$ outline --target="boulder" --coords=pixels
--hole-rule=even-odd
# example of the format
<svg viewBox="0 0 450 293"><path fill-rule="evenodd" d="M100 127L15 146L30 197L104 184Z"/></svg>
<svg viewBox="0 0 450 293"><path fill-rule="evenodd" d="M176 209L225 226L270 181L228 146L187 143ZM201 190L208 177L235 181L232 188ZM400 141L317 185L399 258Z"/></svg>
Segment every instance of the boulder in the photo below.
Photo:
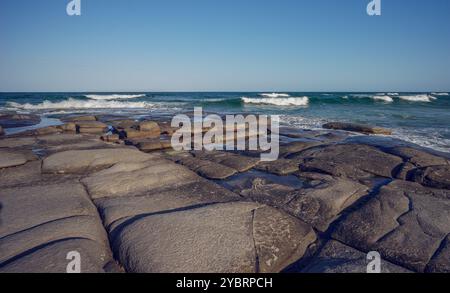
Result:
<svg viewBox="0 0 450 293"><path fill-rule="evenodd" d="M42 169L43 173L62 173L83 174L87 172L96 171L110 167L120 162L139 163L154 159L157 157L147 154L145 154L135 149L121 148L112 148L110 149L80 150L66 151L54 154L44 159Z"/></svg>
<svg viewBox="0 0 450 293"><path fill-rule="evenodd" d="M105 124L101 122L95 121L78 121L76 122L77 132L81 133L90 134L95 134L102 133L106 130L108 126Z"/></svg>
<svg viewBox="0 0 450 293"><path fill-rule="evenodd" d="M126 138L131 139L140 139L155 138L159 138L160 136L160 132L158 131L141 131L133 129L127 129L126 131L125 129L126 137Z"/></svg>
<svg viewBox="0 0 450 293"><path fill-rule="evenodd" d="M140 217L121 227L116 236L111 240L115 253L128 272L141 273L159 273L163 272L178 273L234 273L277 272L282 268L290 264L294 258L300 258L308 245L315 240L314 232L306 225L274 209L252 203L237 202L221 204L209 205L202 207ZM278 222L284 229L279 229ZM270 209L262 210L258 213L258 209Z"/></svg>
<svg viewBox="0 0 450 293"><path fill-rule="evenodd" d="M58 127L54 126L50 126L48 127L42 128L35 130L35 134L38 136L44 135L48 135L53 134L60 133L64 130L62 130Z"/></svg>
<svg viewBox="0 0 450 293"><path fill-rule="evenodd" d="M392 135L392 131L388 129L377 127L376 127L365 125L351 123L331 122L333 123L328 123L322 126L326 129L342 130L354 132L357 132L365 134L375 134L388 135Z"/></svg>
<svg viewBox="0 0 450 293"><path fill-rule="evenodd" d="M431 166L442 165L450 164L449 163L448 159L435 155L429 153L425 151L420 150L408 147L396 147L394 148L386 149L386 153L387 152L402 158L407 162L419 168Z"/></svg>
<svg viewBox="0 0 450 293"><path fill-rule="evenodd" d="M364 251L378 251L384 259L418 272L423 272L431 259L439 250L443 241L450 232L450 200L442 198L448 191L426 188L416 183L401 181L395 181L390 184L381 188L380 192L373 198L359 208L347 215L345 219L337 224L332 237L346 244ZM446 263L450 262L448 258Z"/></svg>
<svg viewBox="0 0 450 293"><path fill-rule="evenodd" d="M308 264L305 268L300 271L303 273L356 273L363 274L367 273L369 262L367 259L367 254L336 241L330 239L320 251ZM381 259L381 273L412 273L411 271Z"/></svg>
<svg viewBox="0 0 450 293"><path fill-rule="evenodd" d="M56 126L60 129L65 132L75 132L77 131L77 127L75 123L73 122L69 122L62 125L58 126Z"/></svg>
<svg viewBox="0 0 450 293"><path fill-rule="evenodd" d="M158 124L158 123L151 121L142 121L144 122L140 122L138 126L138 130L143 131L149 132L153 132L158 133L159 136L161 134L161 130Z"/></svg>
<svg viewBox="0 0 450 293"><path fill-rule="evenodd" d="M106 142L115 143L119 142L120 140L120 138L118 134L114 134L110 135L107 135L101 136L101 140Z"/></svg>
<svg viewBox="0 0 450 293"><path fill-rule="evenodd" d="M172 147L171 142L170 140L162 140L158 138L156 139L152 139L138 140L131 143L134 145L140 150L144 152L150 152L164 149L168 149Z"/></svg>

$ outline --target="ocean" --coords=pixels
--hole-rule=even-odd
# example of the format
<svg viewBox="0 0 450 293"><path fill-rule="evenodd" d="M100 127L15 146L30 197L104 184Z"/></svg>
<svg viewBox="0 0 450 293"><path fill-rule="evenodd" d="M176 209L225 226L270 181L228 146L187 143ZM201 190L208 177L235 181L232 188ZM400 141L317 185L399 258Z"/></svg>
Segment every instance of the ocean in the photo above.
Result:
<svg viewBox="0 0 450 293"><path fill-rule="evenodd" d="M331 121L360 123L389 128L394 131L394 137L439 151L450 152L450 98L449 93L311 93L292 92L280 93L217 92L213 93L198 92L180 93L182 92L170 93L0 93L0 111L16 111L20 113L33 113L48 117L57 114L80 113L110 113L137 118L154 113L170 115L190 111L195 107L203 107L204 111L226 114L247 113L281 115L281 124L306 129L320 129L323 124Z"/></svg>

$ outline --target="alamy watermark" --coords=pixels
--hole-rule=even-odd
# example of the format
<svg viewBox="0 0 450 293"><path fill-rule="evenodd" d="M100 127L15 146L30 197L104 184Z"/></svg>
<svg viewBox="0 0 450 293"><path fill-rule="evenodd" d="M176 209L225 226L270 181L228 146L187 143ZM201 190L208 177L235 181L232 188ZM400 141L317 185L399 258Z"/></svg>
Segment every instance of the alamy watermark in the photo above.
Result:
<svg viewBox="0 0 450 293"><path fill-rule="evenodd" d="M173 135L171 141L172 148L177 151L205 150L208 151L255 151L260 152L261 161L274 161L278 159L279 153L279 126L280 120L279 116L255 115L226 115L225 122L220 116L215 114L204 117L202 107L195 107L194 112L193 122L189 116L181 114L175 116L172 120L171 126L175 128L179 128Z"/></svg>
<svg viewBox="0 0 450 293"><path fill-rule="evenodd" d="M370 16L381 16L381 0L372 0L367 6L367 14Z"/></svg>

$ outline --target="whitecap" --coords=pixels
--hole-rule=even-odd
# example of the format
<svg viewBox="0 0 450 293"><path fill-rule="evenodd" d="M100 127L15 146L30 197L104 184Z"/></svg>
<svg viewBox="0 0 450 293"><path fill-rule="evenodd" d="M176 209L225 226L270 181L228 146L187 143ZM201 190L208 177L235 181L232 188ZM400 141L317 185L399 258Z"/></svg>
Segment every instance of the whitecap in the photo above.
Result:
<svg viewBox="0 0 450 293"><path fill-rule="evenodd" d="M279 93L264 93L259 95L264 97L271 98L275 98L286 97L290 97L290 95L289 94Z"/></svg>
<svg viewBox="0 0 450 293"><path fill-rule="evenodd" d="M28 103L22 104L14 102L8 102L7 105L13 108L27 110L34 110L57 109L109 109L142 108L150 108L154 106L153 104L146 102L126 102L118 101L96 100L80 100L72 98L68 98L70 99L58 102L53 102L47 100L39 104L32 104Z"/></svg>
<svg viewBox="0 0 450 293"><path fill-rule="evenodd" d="M449 93L445 93L443 92L441 93L432 93L432 95L437 96L449 96Z"/></svg>
<svg viewBox="0 0 450 293"><path fill-rule="evenodd" d="M431 102L432 100L436 100L436 98L432 96L428 95L410 95L408 96L399 96L399 98L406 101L415 102Z"/></svg>
<svg viewBox="0 0 450 293"><path fill-rule="evenodd" d="M390 103L394 102L393 98L387 95L375 95L377 96L373 96L372 99L375 100L382 101Z"/></svg>
<svg viewBox="0 0 450 293"><path fill-rule="evenodd" d="M286 106L307 106L309 103L309 98L307 97L300 97L278 98L251 98L243 97L242 100L244 103L253 104L263 104L267 105Z"/></svg>
<svg viewBox="0 0 450 293"><path fill-rule="evenodd" d="M121 94L114 94L110 95L85 95L87 98L95 100L113 100L128 99L132 99L146 97L146 95L144 94L127 95Z"/></svg>

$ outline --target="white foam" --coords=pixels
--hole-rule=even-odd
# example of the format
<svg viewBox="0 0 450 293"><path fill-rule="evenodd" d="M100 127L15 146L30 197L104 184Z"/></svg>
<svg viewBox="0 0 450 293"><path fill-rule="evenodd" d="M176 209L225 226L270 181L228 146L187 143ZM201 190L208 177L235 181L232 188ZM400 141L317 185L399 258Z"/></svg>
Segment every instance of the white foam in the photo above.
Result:
<svg viewBox="0 0 450 293"><path fill-rule="evenodd" d="M449 96L449 93L432 93L432 95L437 96Z"/></svg>
<svg viewBox="0 0 450 293"><path fill-rule="evenodd" d="M114 94L110 95L85 95L85 97L95 100L113 100L128 99L132 99L144 97L146 96L145 94L129 95L117 94Z"/></svg>
<svg viewBox="0 0 450 293"><path fill-rule="evenodd" d="M432 96L428 95L412 95L408 96L399 96L400 99L412 102L431 102L432 100L436 100L436 98Z"/></svg>
<svg viewBox="0 0 450 293"><path fill-rule="evenodd" d="M108 109L112 108L114 109L137 108L150 108L154 106L153 104L146 102L126 102L118 101L96 100L81 100L70 98L64 101L58 102L52 102L47 100L39 104L32 104L28 103L24 104L20 104L15 102L7 102L8 106L18 109L31 110L58 109Z"/></svg>
<svg viewBox="0 0 450 293"><path fill-rule="evenodd" d="M251 98L243 97L242 99L244 103L253 104L263 104L267 105L286 106L307 106L309 103L309 98L307 97L300 97L278 98Z"/></svg>
<svg viewBox="0 0 450 293"><path fill-rule="evenodd" d="M378 96L373 96L372 98L373 100L377 100L387 102L389 103L394 102L393 98L387 95L376 95Z"/></svg>
<svg viewBox="0 0 450 293"><path fill-rule="evenodd" d="M290 97L290 95L289 94L279 93L264 93L259 95L264 97L271 98L275 98L286 97Z"/></svg>
<svg viewBox="0 0 450 293"><path fill-rule="evenodd" d="M387 93L388 96L399 96L399 93L394 93L396 92L392 93Z"/></svg>

